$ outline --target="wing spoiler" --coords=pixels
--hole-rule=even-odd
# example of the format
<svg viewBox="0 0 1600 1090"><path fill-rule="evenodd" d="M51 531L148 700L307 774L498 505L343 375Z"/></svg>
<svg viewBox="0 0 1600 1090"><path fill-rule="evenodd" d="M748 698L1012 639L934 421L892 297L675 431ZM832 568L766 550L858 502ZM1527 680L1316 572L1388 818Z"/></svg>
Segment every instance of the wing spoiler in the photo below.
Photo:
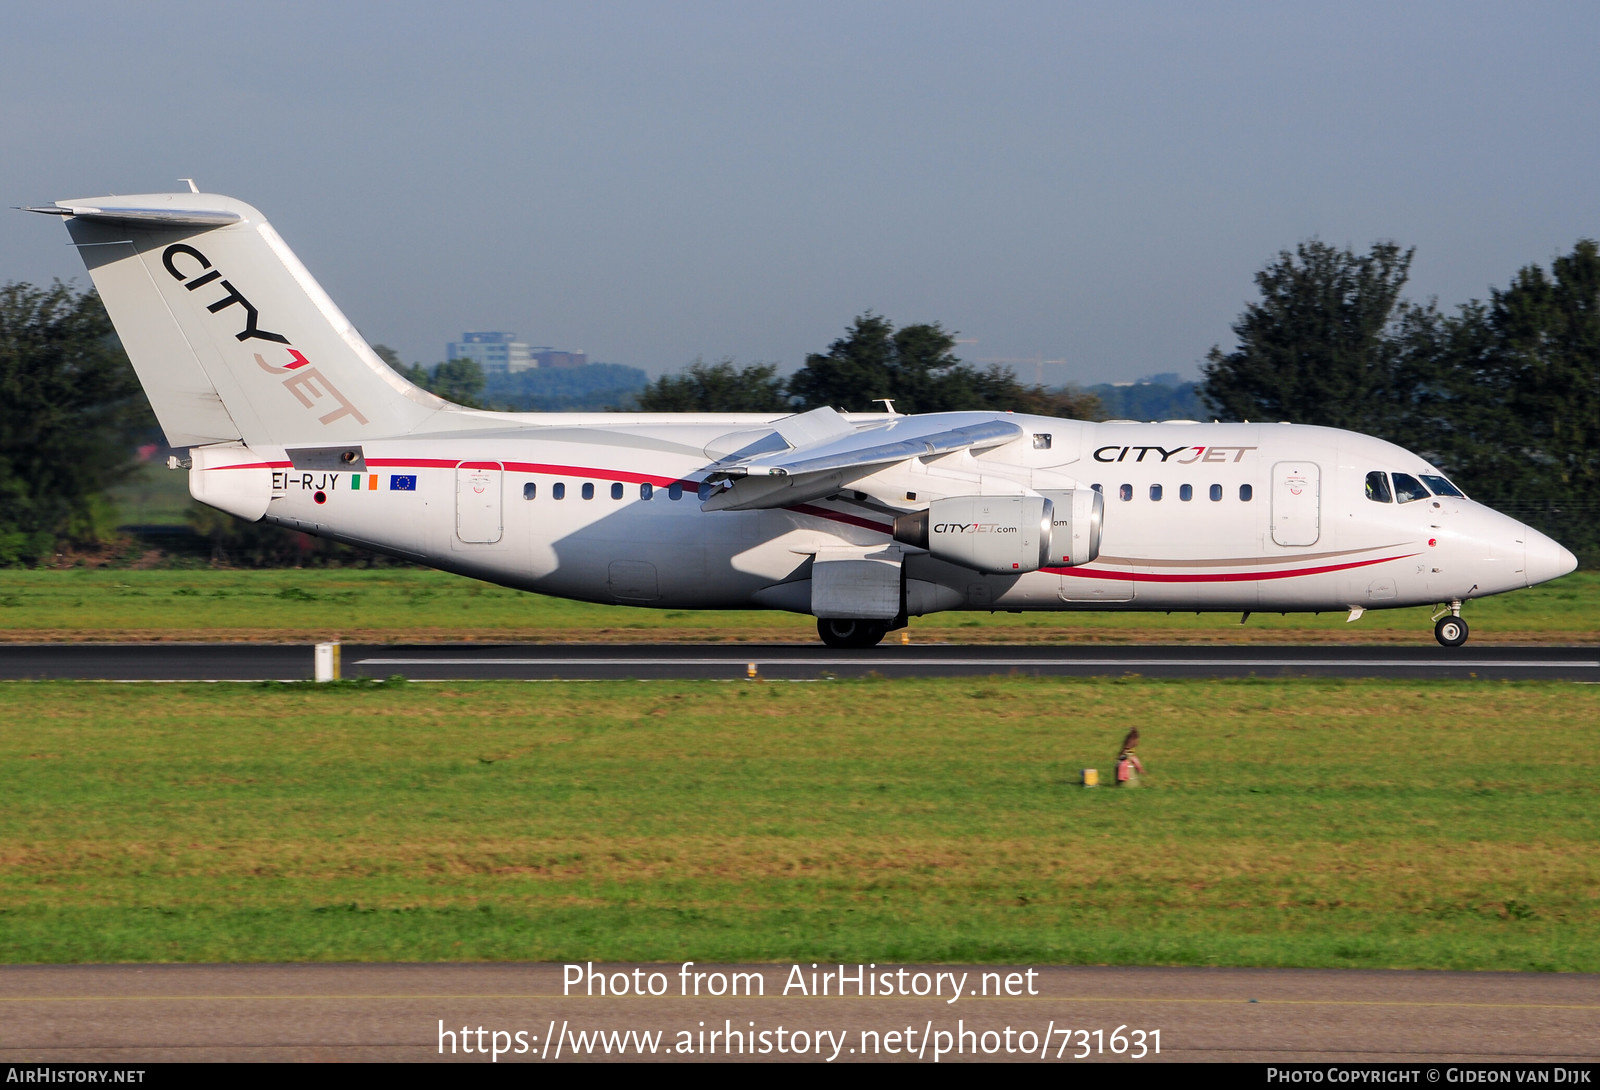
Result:
<svg viewBox="0 0 1600 1090"><path fill-rule="evenodd" d="M960 451L992 448L1017 439L1023 432L1019 425L1003 420L990 420L897 440L873 442L877 435L894 424L856 433L847 439L831 439L789 451L785 457L773 458L760 456L720 465L707 475L707 484L721 487L703 503L704 510L742 510L782 507L824 497L840 490L846 484L888 466L914 458L925 458Z"/></svg>

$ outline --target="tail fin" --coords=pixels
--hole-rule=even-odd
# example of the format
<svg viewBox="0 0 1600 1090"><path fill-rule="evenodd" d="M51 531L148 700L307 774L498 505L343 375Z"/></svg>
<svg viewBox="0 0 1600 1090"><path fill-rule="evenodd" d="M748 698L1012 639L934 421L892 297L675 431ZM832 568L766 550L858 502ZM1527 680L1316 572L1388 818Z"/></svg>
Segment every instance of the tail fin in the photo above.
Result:
<svg viewBox="0 0 1600 1090"><path fill-rule="evenodd" d="M358 440L410 433L448 404L406 381L378 358L259 212L245 203L217 195L182 193L68 200L33 210L63 215L162 427L175 447L238 440L257 445L287 445Z"/></svg>

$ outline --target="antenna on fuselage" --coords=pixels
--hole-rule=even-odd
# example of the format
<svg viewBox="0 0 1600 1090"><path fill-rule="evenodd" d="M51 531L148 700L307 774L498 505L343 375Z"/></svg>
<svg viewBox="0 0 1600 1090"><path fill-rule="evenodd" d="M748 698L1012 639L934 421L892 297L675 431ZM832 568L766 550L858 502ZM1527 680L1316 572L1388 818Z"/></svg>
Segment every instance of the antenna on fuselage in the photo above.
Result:
<svg viewBox="0 0 1600 1090"><path fill-rule="evenodd" d="M191 193L197 194L201 192L192 178L180 178L179 181L187 184Z"/></svg>

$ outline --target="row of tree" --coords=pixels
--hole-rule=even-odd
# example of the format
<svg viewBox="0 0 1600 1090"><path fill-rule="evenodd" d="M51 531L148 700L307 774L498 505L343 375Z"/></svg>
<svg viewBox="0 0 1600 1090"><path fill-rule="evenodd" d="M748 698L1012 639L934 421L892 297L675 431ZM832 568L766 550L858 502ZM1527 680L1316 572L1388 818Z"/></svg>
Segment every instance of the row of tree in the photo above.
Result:
<svg viewBox="0 0 1600 1090"><path fill-rule="evenodd" d="M539 367L515 373L499 373L488 375L483 399L491 406L509 411L546 412L611 411L633 407L637 396L648 384L648 377L642 369L615 363L596 362L574 367Z"/></svg>
<svg viewBox="0 0 1600 1090"><path fill-rule="evenodd" d="M419 363L405 365L395 350L384 344L373 344L373 351L398 373L412 383L458 405L481 408L486 406L482 399L487 383L487 378L479 364L474 360L463 358L449 360L428 368Z"/></svg>
<svg viewBox="0 0 1600 1090"><path fill-rule="evenodd" d="M453 359L430 367L404 364L393 349L378 343L374 351L406 379L459 405L515 411L636 410L651 412L797 412L825 405L856 411L874 411L887 399L902 413L979 409L1020 411L1092 419L1102 412L1098 398L1085 392L1023 385L1011 369L995 365L979 370L955 356L956 338L936 322L895 327L887 318L869 311L863 314L823 352L811 354L795 374L781 377L775 364L740 365L729 357L711 364L697 359L679 372L648 382L638 369L604 364L566 370L533 370L516 375L486 375L473 359Z"/></svg>
<svg viewBox="0 0 1600 1090"><path fill-rule="evenodd" d="M937 323L905 325L897 329L887 318L869 311L857 317L845 334L831 343L825 352L809 354L803 366L785 379L771 363L739 367L731 359L709 364L697 360L680 373L661 377L638 396L639 409L652 412L792 412L827 406L853 411L881 410L885 398L901 413L986 409L1093 419L1100 406L1090 394L1021 384L1010 369L995 365L979 370L955 356L956 336Z"/></svg>
<svg viewBox="0 0 1600 1090"><path fill-rule="evenodd" d="M1583 239L1547 271L1535 264L1522 268L1507 286L1446 314L1433 302L1418 304L1403 298L1413 252L1386 241L1363 254L1313 241L1281 253L1255 277L1262 298L1248 306L1233 328L1239 344L1231 353L1213 347L1204 365L1203 397L1226 419L1283 420L1353 429L1380 436L1424 455L1457 480L1474 498L1523 519L1592 561L1600 551L1600 247Z"/></svg>
<svg viewBox="0 0 1600 1090"><path fill-rule="evenodd" d="M93 542L104 537L115 525L115 515L104 497L130 470L136 445L154 431L155 421L97 294L79 293L58 281L46 289L19 282L0 286L0 566L34 563L49 556L61 541Z"/></svg>
<svg viewBox="0 0 1600 1090"><path fill-rule="evenodd" d="M1532 523L1592 561L1600 557L1600 248L1586 239L1545 269L1530 264L1505 287L1450 312L1404 299L1412 252L1384 242L1362 254L1312 241L1280 254L1255 277L1260 294L1234 324L1237 347L1212 349L1203 366L1202 396L1219 419L1290 420L1348 428L1385 437L1434 461L1478 499ZM115 520L104 496L132 467L130 451L160 434L97 296L57 283L47 289L14 282L0 287L0 565L39 562L63 541L102 538ZM645 386L637 406L648 411L799 411L823 405L868 412L888 398L901 413L990 408L1094 420L1103 408L1090 394L1025 385L1003 367L977 368L957 358L955 336L937 323L902 326L869 311L788 378L770 364L696 363ZM408 367L379 345L378 352L411 380L461 404L483 404L486 376L470 361Z"/></svg>
<svg viewBox="0 0 1600 1090"><path fill-rule="evenodd" d="M593 363L575 367L535 368L515 373L485 373L477 361L466 358L451 359L427 368L419 363L404 365L395 349L375 343L374 352L407 380L461 406L518 412L625 411L634 408L637 397L649 382L644 370L615 363Z"/></svg>

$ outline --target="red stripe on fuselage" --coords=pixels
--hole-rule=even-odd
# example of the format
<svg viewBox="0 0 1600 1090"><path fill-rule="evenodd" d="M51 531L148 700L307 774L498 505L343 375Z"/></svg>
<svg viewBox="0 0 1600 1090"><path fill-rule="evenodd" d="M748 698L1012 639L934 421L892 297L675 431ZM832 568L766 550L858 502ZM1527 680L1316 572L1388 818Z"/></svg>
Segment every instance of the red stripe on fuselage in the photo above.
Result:
<svg viewBox="0 0 1600 1090"><path fill-rule="evenodd" d="M675 478L603 468L541 463L506 461L501 463L507 471L553 475L565 475L630 483L647 483L660 487L679 485L689 489L698 489L698 482L687 478ZM888 534L891 527L870 520L805 504L785 508L798 513L818 517ZM365 463L370 467L405 468L453 468L463 463L449 459L382 459L368 458ZM481 466L486 463L466 463L474 467Z"/></svg>
<svg viewBox="0 0 1600 1090"><path fill-rule="evenodd" d="M486 469L501 466L507 471L548 475L561 475L638 484L648 483L658 487L681 486L688 489L698 489L698 483L694 480L595 467L512 461L497 462L434 458L366 458L365 463L369 469L390 469L453 468ZM867 519L806 504L800 504L785 508L796 513L822 518L886 534L891 532L890 526ZM211 467L217 469L269 468L291 468L291 461L280 461Z"/></svg>
<svg viewBox="0 0 1600 1090"><path fill-rule="evenodd" d="M1261 581L1319 574L1363 567L1411 557L1419 554L1405 554L1340 564L1277 571L1252 571L1232 573L1150 574L1078 567L1062 568L1055 567L1041 568L1041 572L1082 578L1159 583L1196 583Z"/></svg>
<svg viewBox="0 0 1600 1090"><path fill-rule="evenodd" d="M506 471L584 477L600 480L611 480L628 483L649 483L662 487L678 484L690 488L698 488L698 483L692 480L626 471L529 462L423 458L369 458L364 461L368 467L389 469L456 468L482 469L503 467ZM211 470L266 468L294 468L290 460L282 460L207 467Z"/></svg>
<svg viewBox="0 0 1600 1090"><path fill-rule="evenodd" d="M697 487L697 481L627 471L555 464L509 461L490 463L457 459L411 458L384 459L380 458L368 458L365 463L370 467L399 469L422 468L455 468L462 465L472 468L484 468L497 464L508 471L552 475L566 475L627 483L648 483L662 487L678 484L688 487Z"/></svg>
<svg viewBox="0 0 1600 1090"><path fill-rule="evenodd" d="M1153 583L1215 583L1261 581L1307 576L1352 569L1408 558L1419 554L1404 554L1347 563L1297 569L1224 573L1150 573L1077 567L1044 567L1039 572L1078 578ZM675 484L691 489L699 487L695 480L592 467L512 461L492 462L434 458L368 458L365 464L370 468L405 469L436 468L492 468L499 465L512 472L560 475L669 487ZM868 519L803 503L784 508L797 514L820 518L885 534L892 533L892 527ZM213 469L291 468L293 463L287 460L209 467Z"/></svg>
<svg viewBox="0 0 1600 1090"><path fill-rule="evenodd" d="M866 519L805 504L797 504L784 508L796 513L823 518L887 534L891 533L892 527Z"/></svg>

